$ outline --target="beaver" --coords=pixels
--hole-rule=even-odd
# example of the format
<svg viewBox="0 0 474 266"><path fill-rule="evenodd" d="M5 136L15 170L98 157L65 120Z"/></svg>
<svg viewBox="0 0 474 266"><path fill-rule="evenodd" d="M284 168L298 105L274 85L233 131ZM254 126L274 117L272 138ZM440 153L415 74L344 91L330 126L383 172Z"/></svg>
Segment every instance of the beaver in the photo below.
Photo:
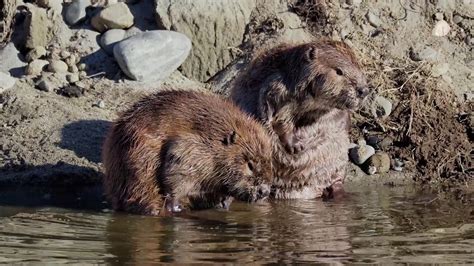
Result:
<svg viewBox="0 0 474 266"><path fill-rule="evenodd" d="M230 98L246 112L262 122L274 139L274 181L272 189L272 196L278 198L301 198L332 197L335 190L342 186L333 184L344 181L345 166L348 160L350 117L350 111L357 109L369 92L367 81L352 49L343 42L323 39L301 44L282 44L262 52L238 75L230 91Z"/></svg>
<svg viewBox="0 0 474 266"><path fill-rule="evenodd" d="M105 170L104 184L105 194L116 210L148 215L158 215L179 212L186 204L188 208L220 206L226 208L233 198L249 202L253 202L269 196L272 174L272 155L270 138L261 124L243 112L230 101L219 96L208 93L176 90L171 89L153 94L139 101L126 111L113 123L103 146L103 162Z"/></svg>

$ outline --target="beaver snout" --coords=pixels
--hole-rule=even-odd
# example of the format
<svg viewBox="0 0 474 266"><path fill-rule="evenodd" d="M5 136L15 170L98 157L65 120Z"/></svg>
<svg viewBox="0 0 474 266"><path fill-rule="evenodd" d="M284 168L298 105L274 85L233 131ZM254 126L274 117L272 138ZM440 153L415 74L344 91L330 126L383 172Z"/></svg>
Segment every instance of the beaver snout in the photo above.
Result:
<svg viewBox="0 0 474 266"><path fill-rule="evenodd" d="M366 86L360 86L356 88L356 92L357 92L359 98L363 98L367 96L369 93L369 88Z"/></svg>
<svg viewBox="0 0 474 266"><path fill-rule="evenodd" d="M270 194L270 186L265 184L263 184L259 186L257 190L257 199L260 199L268 197Z"/></svg>

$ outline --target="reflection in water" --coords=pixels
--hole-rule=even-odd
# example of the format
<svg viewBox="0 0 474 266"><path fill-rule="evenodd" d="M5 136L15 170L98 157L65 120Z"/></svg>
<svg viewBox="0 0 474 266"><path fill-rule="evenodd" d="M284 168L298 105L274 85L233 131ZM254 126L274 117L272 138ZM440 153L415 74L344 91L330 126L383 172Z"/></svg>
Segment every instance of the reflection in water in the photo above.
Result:
<svg viewBox="0 0 474 266"><path fill-rule="evenodd" d="M186 213L176 217L159 218L91 211L86 212L68 209L39 207L23 208L0 205L0 262L44 262L122 263L145 264L156 262L236 262L240 263L255 262L288 263L292 262L393 263L417 262L474 263L474 221L472 206L454 202L440 200L431 195L408 189L382 187L354 187L350 196L335 202L324 202L317 200L282 201L257 205L233 204L230 211L212 210Z"/></svg>

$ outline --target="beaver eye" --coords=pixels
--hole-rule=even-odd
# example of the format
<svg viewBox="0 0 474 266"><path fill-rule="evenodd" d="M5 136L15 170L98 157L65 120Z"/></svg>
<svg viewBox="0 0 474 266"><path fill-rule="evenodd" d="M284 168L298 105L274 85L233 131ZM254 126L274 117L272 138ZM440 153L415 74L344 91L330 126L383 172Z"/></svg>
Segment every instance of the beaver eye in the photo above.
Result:
<svg viewBox="0 0 474 266"><path fill-rule="evenodd" d="M249 170L253 172L254 171L254 167L253 163L249 161L247 164L247 165L249 169Z"/></svg>
<svg viewBox="0 0 474 266"><path fill-rule="evenodd" d="M339 68L336 68L336 74L340 76L344 75L343 74L343 71Z"/></svg>

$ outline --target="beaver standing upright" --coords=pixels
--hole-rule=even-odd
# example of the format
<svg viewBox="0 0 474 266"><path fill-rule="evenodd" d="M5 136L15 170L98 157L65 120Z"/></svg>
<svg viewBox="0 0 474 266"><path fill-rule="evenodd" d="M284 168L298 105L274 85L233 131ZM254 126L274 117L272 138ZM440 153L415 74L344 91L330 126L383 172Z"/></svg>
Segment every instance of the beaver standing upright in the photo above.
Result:
<svg viewBox="0 0 474 266"><path fill-rule="evenodd" d="M230 92L230 98L245 111L261 121L274 137L274 181L271 195L276 198L316 198L324 195L331 197L332 191L344 180L345 168L348 158L350 118L348 110L355 110L369 92L366 79L352 50L343 42L323 40L297 45L284 44L259 54L237 78Z"/></svg>
<svg viewBox="0 0 474 266"><path fill-rule="evenodd" d="M105 169L104 185L106 194L115 209L141 214L152 215L164 214L163 210L174 212L180 211L182 204L211 207L222 204L227 207L229 196L242 200L251 202L269 196L272 173L272 156L270 138L263 127L231 102L214 95L196 92L175 90L156 93L139 101L117 119L110 130L103 147L103 161Z"/></svg>

